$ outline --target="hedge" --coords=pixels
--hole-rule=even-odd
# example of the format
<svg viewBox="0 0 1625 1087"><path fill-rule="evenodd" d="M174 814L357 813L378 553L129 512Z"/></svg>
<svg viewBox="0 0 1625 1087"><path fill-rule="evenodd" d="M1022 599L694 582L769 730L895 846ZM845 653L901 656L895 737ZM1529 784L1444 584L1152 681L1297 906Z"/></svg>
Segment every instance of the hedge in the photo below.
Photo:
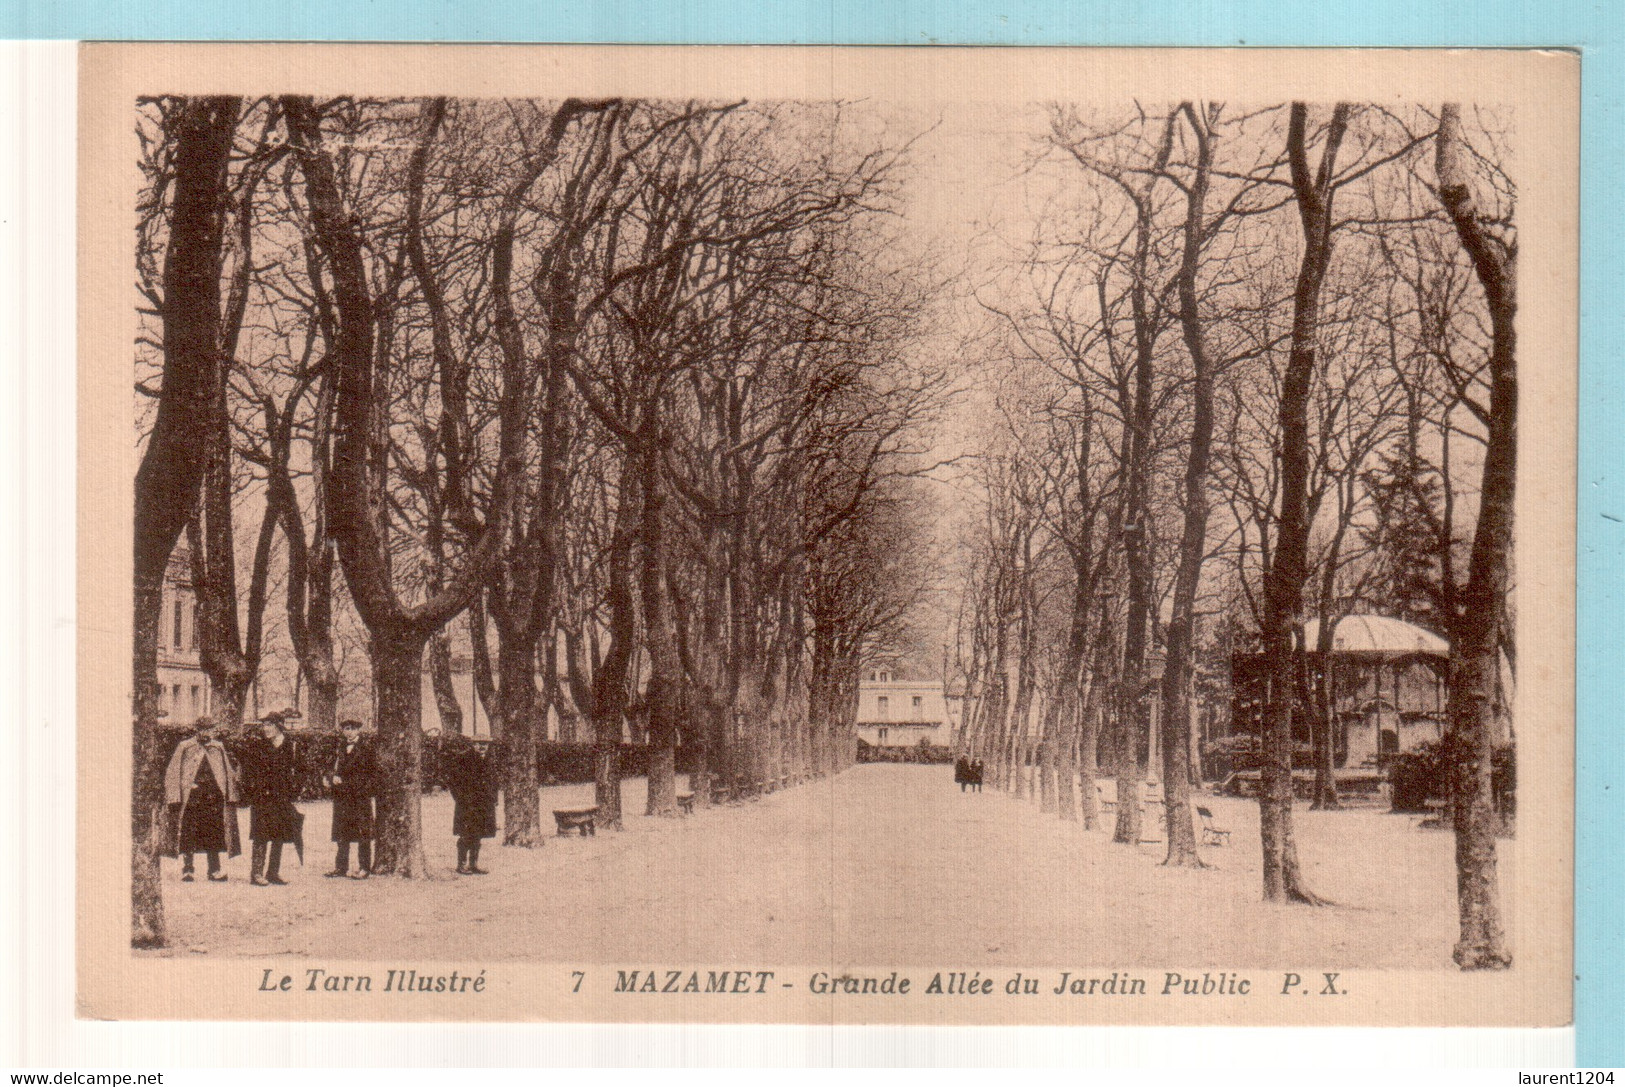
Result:
<svg viewBox="0 0 1625 1087"><path fill-rule="evenodd" d="M1428 801L1449 801L1448 750L1444 742L1427 742L1406 753L1393 756L1390 766L1390 778L1392 785L1392 810L1396 812L1419 813L1428 811ZM1510 820L1516 815L1516 765L1515 744L1497 746L1492 755L1492 788L1495 806L1504 819Z"/></svg>
<svg viewBox="0 0 1625 1087"><path fill-rule="evenodd" d="M1240 772L1259 771L1263 769L1262 745L1259 737L1249 733L1238 733L1208 742L1201 749L1203 775L1210 780L1223 781ZM1314 750L1310 744L1295 741L1293 752L1293 769L1314 769Z"/></svg>
<svg viewBox="0 0 1625 1087"><path fill-rule="evenodd" d="M922 743L908 746L882 746L872 745L859 738L857 749L857 763L882 763L950 764L955 760L952 748Z"/></svg>

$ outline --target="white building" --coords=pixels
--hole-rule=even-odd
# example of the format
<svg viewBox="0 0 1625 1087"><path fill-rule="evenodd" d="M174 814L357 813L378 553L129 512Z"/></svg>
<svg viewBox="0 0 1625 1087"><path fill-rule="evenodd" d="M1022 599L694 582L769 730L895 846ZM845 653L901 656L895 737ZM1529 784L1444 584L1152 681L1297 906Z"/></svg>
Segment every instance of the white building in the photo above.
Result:
<svg viewBox="0 0 1625 1087"><path fill-rule="evenodd" d="M158 712L173 722L188 724L212 712L212 688L200 664L198 602L192 587L189 550L183 540L172 552L167 568L162 594L157 655L157 676L159 688Z"/></svg>
<svg viewBox="0 0 1625 1087"><path fill-rule="evenodd" d="M859 685L856 731L859 738L872 746L903 747L927 743L938 746L951 746L957 718L957 699L948 698L941 681L898 680L890 669L883 667L869 671Z"/></svg>

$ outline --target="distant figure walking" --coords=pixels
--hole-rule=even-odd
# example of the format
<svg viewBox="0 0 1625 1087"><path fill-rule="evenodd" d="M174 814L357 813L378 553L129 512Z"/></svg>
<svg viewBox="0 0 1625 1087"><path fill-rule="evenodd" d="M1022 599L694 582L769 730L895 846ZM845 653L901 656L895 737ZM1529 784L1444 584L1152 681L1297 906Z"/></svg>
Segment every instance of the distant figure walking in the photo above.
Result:
<svg viewBox="0 0 1625 1087"><path fill-rule="evenodd" d="M980 793L982 789L984 773L984 761L977 759L971 763L970 773L971 783L975 792Z"/></svg>
<svg viewBox="0 0 1625 1087"><path fill-rule="evenodd" d="M334 878L346 877L361 880L369 878L372 862L372 840L375 834L374 798L376 790L376 771L374 753L361 739L361 722L347 719L340 726L342 739L329 775L333 806L331 839L336 845L334 868L327 875ZM358 848L358 868L353 874L348 871L352 842Z"/></svg>
<svg viewBox="0 0 1625 1087"><path fill-rule="evenodd" d="M971 780L970 762L967 756L961 755L954 762L954 779L964 793Z"/></svg>
<svg viewBox="0 0 1625 1087"><path fill-rule="evenodd" d="M455 803L453 832L457 839L458 862L456 871L460 874L487 875L478 865L482 839L495 837L498 789L488 740L478 739L453 756L448 784Z"/></svg>
<svg viewBox="0 0 1625 1087"><path fill-rule="evenodd" d="M208 880L220 882L229 878L221 871L220 853L235 857L241 854L239 831L235 806L239 801L238 771L218 738L215 723L205 716L196 722L194 735L179 743L170 760L165 775L165 792L173 826L173 853L182 859L182 881L194 881L194 853L206 854Z"/></svg>
<svg viewBox="0 0 1625 1087"><path fill-rule="evenodd" d="M292 843L302 851L302 815L294 805L297 794L297 776L294 746L287 738L281 713L271 713L261 720L261 739L245 751L243 792L250 805L251 871L251 883L258 886L287 884L280 874L283 844Z"/></svg>

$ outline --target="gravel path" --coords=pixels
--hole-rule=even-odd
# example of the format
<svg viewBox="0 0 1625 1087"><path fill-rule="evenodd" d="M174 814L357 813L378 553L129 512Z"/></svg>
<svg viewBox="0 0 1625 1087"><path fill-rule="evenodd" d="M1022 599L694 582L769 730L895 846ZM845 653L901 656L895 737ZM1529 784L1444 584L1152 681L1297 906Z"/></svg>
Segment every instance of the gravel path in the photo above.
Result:
<svg viewBox="0 0 1625 1087"><path fill-rule="evenodd" d="M410 951L416 959L921 966L954 963L1080 967L1180 966L1258 968L1327 964L1349 968L1446 968L1455 931L1451 835L1413 829L1409 818L1368 810L1296 813L1301 855L1313 888L1341 905L1321 909L1261 903L1256 804L1214 797L1204 801L1233 833L1230 847L1204 848L1207 870L1165 869L1161 845L1114 846L1106 833L1038 814L1037 806L996 792L961 794L946 767L866 764L829 780L673 821L629 815L626 832L549 839L534 852L485 845L486 877L455 877L449 797L425 798L429 858L439 877L424 881L323 879L331 860L327 804L305 805L309 843L305 867L284 863L288 888L251 888L246 855L228 863L230 882L182 884L176 862L166 861L164 875L173 946L161 955L304 956L376 961ZM590 785L544 789L542 810L590 803ZM626 810L643 811L643 781L626 782Z"/></svg>

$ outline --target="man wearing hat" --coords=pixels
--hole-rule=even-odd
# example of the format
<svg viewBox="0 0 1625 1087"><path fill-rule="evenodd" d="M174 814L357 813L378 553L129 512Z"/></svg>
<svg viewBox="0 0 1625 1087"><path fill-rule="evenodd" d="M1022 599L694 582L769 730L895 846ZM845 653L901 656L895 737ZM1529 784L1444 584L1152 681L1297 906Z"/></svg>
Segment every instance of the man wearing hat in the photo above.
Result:
<svg viewBox="0 0 1625 1087"><path fill-rule="evenodd" d="M297 795L297 777L294 747L286 735L282 713L270 713L260 720L261 738L250 745L244 756L243 793L250 805L251 869L251 883L257 886L286 884L280 875L282 848L288 841L302 847L302 815L293 804Z"/></svg>
<svg viewBox="0 0 1625 1087"><path fill-rule="evenodd" d="M361 741L361 721L347 720L340 723L341 741L328 777L332 798L332 840L336 845L334 869L326 874L335 879L348 875L355 879L366 879L370 874L374 828L375 763L372 750ZM358 847L358 870L351 875L348 870L352 842Z"/></svg>
<svg viewBox="0 0 1625 1087"><path fill-rule="evenodd" d="M458 862L456 871L460 874L487 875L478 865L482 840L496 835L496 813L498 790L488 740L482 738L464 746L451 761L448 785L455 802L453 832L457 839Z"/></svg>
<svg viewBox="0 0 1625 1087"><path fill-rule="evenodd" d="M237 770L217 736L215 722L204 716L195 723L195 734L180 743L169 761L165 776L165 793L172 819L174 852L182 858L182 881L194 881L194 853L206 854L208 880L218 882L228 879L220 867L220 852L236 858L241 852L235 805L239 802Z"/></svg>

